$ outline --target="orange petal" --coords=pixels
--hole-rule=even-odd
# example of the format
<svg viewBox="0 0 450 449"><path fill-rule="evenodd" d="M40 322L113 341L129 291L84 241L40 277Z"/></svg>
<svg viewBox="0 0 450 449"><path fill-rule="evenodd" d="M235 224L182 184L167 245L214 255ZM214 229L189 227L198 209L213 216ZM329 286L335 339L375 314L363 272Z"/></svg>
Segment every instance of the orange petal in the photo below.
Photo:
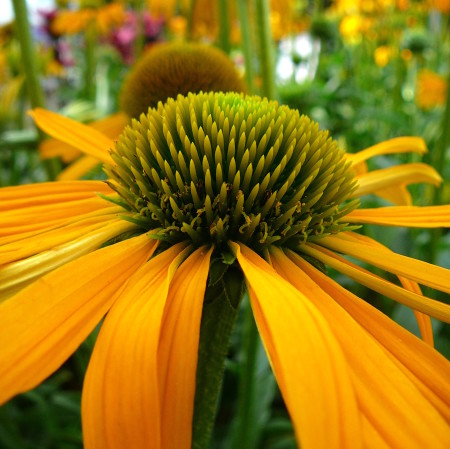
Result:
<svg viewBox="0 0 450 449"><path fill-rule="evenodd" d="M114 142L102 133L88 126L63 116L41 108L36 108L30 113L39 128L51 136L76 148L86 154L95 157L102 163L114 164L108 151L114 147Z"/></svg>
<svg viewBox="0 0 450 449"><path fill-rule="evenodd" d="M89 334L113 303L116 293L132 274L148 257L155 244L148 236L144 235L96 251L75 261L69 263L45 276L0 305L0 404L15 395L35 387L60 366Z"/></svg>
<svg viewBox="0 0 450 449"><path fill-rule="evenodd" d="M291 260L280 250L272 249L271 254L275 269L311 301L327 320L342 349L352 371L357 399L363 413L383 438L389 442L389 447L401 449L405 448L446 447L448 435L448 426L433 405L433 401L441 400L426 384L421 385L421 392L416 386L419 381L416 376L413 381L411 372L406 373L404 368L398 366L398 362L382 349L377 341L369 334L343 309L302 270L298 268L308 264L296 254L289 252ZM432 370L435 365L430 365L427 369ZM450 408L447 404L447 413L450 413ZM450 382L445 388L450 389ZM326 280L322 279L321 286Z"/></svg>
<svg viewBox="0 0 450 449"><path fill-rule="evenodd" d="M331 251L314 244L308 244L301 247L301 251L319 260L340 272L355 280L359 283L368 287L413 309L434 317L446 322L450 321L450 307L443 303L421 295L409 290L398 286L352 263Z"/></svg>
<svg viewBox="0 0 450 449"><path fill-rule="evenodd" d="M5 300L22 289L27 285L51 271L65 264L86 254L93 252L106 242L124 233L137 228L137 226L124 220L118 219L113 219L100 228L93 229L90 232L86 229L84 234L73 240L62 244L53 246L49 249L24 259L9 263L0 267L0 277L2 280L0 287L0 301Z"/></svg>
<svg viewBox="0 0 450 449"><path fill-rule="evenodd" d="M358 197L384 189L389 187L400 186L417 183L431 183L437 186L442 182L442 179L436 171L431 166L421 163L410 163L373 171L357 176L358 184L358 188L352 193L352 197Z"/></svg>
<svg viewBox="0 0 450 449"><path fill-rule="evenodd" d="M99 162L97 159L91 156L83 156L63 170L58 176L58 181L63 181L74 180L79 179L90 171L97 166L98 166Z"/></svg>
<svg viewBox="0 0 450 449"><path fill-rule="evenodd" d="M361 446L360 419L347 365L340 348L326 321L305 296L276 274L268 264L245 246L232 243L232 247L237 257L251 291L250 298L256 322L292 420L300 447L307 449L355 447Z"/></svg>
<svg viewBox="0 0 450 449"><path fill-rule="evenodd" d="M373 245L364 241L359 242L352 238L351 234L343 233L339 235L326 237L320 240L320 244L333 250L352 256L397 275L403 276L419 283L445 292L450 293L450 270L402 255L397 254L389 250Z"/></svg>
<svg viewBox="0 0 450 449"><path fill-rule="evenodd" d="M47 182L0 188L0 211L7 210L8 212L14 209L30 207L40 205L91 198L97 197L97 193L108 194L114 193L108 185L102 181L67 181L63 182Z"/></svg>
<svg viewBox="0 0 450 449"><path fill-rule="evenodd" d="M443 356L409 332L404 329L372 306L345 289L327 276L304 261L299 256L291 257L311 278L315 282L339 304L385 348L393 355L394 359L401 363L417 379L416 384L424 393L431 390L435 396L429 394L428 398L446 419L450 423L450 391L449 386L450 372L449 363Z"/></svg>
<svg viewBox="0 0 450 449"><path fill-rule="evenodd" d="M425 228L444 227L450 227L450 205L422 207L415 206L381 207L370 209L357 209L346 215L345 220L351 223L365 223L390 226L419 227Z"/></svg>
<svg viewBox="0 0 450 449"><path fill-rule="evenodd" d="M177 244L152 259L137 271L110 311L101 328L87 371L83 390L82 409L84 444L86 449L161 448L161 413L160 392L158 382L158 359L157 355L162 323L162 319L168 293L169 285L176 269L184 257L183 244Z"/></svg>
<svg viewBox="0 0 450 449"><path fill-rule="evenodd" d="M380 155L393 154L408 153L412 152L420 154L423 154L427 152L426 144L423 138L417 137L398 137L377 144L356 153L346 155L347 159L354 165L357 165L373 157Z"/></svg>
<svg viewBox="0 0 450 449"><path fill-rule="evenodd" d="M210 258L212 250L201 248L194 252L181 266L175 274L173 282L170 288L166 307L164 311L163 324L158 351L158 364L162 419L161 435L163 448L191 449L193 410L195 394L198 348L203 302L209 269Z"/></svg>

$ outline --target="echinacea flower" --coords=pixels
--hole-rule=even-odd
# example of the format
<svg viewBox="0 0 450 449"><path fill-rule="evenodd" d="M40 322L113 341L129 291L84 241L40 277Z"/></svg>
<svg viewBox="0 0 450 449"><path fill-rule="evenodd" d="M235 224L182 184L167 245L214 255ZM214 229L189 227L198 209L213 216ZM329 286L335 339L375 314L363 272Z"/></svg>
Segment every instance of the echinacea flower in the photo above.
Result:
<svg viewBox="0 0 450 449"><path fill-rule="evenodd" d="M417 80L416 102L419 107L423 109L430 109L437 106L441 106L445 104L447 97L447 92L448 88L446 78L430 70L424 69L419 72Z"/></svg>
<svg viewBox="0 0 450 449"><path fill-rule="evenodd" d="M367 173L357 168L372 156L397 152L425 152L422 139L398 138L347 156L328 135L306 117L276 102L230 93L199 93L168 100L130 124L115 144L97 131L47 111L36 110L32 116L45 131L102 160L109 182L87 181L58 182L11 187L0 190L1 261L0 348L0 402L35 386L57 369L105 316L85 378L81 405L85 448L191 448L199 330L204 297L215 282L208 276L211 262L220 263L224 274L233 269L246 284L254 316L295 430L298 445L304 449L377 447L398 448L448 448L450 410L449 363L432 348L325 275L325 266L333 267L364 285L416 310L425 340L432 342L429 315L449 322L450 307L422 295L418 283L450 293L449 270L400 255L354 230L361 222L394 226L433 227L450 226L450 206L394 206L368 210L359 208L358 197L373 192L389 192L415 182L440 182L440 177L432 168L420 163L400 165ZM398 276L402 287L348 261L345 254Z"/></svg>
<svg viewBox="0 0 450 449"><path fill-rule="evenodd" d="M92 123L92 127L112 138L117 138L131 118L138 118L141 113L146 113L150 107L156 107L159 101L165 102L169 98L174 98L179 94L196 93L202 91L223 91L246 92L246 87L232 60L221 50L208 45L193 43L176 43L171 42L156 45L143 55L132 68L122 86L120 97L120 106L121 112ZM58 180L71 180L78 179L98 164L99 160L88 155L78 159L81 154L80 150L53 138L42 143L39 150L42 158L61 157L64 162L74 162L58 176Z"/></svg>

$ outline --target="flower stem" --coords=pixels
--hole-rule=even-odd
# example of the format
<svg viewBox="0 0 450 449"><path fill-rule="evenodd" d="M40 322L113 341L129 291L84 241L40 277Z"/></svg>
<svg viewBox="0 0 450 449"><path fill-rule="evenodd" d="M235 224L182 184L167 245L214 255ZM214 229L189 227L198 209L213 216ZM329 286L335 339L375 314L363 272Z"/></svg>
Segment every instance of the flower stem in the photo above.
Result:
<svg viewBox="0 0 450 449"><path fill-rule="evenodd" d="M85 61L84 84L84 92L85 98L93 102L95 98L95 74L96 68L95 53L96 33L95 26L92 22L87 28L84 35L85 45Z"/></svg>
<svg viewBox="0 0 450 449"><path fill-rule="evenodd" d="M218 7L219 17L219 43L218 41L220 47L225 53L229 54L231 47L229 37L230 36L229 17L227 5L227 0L219 0L218 4L219 8Z"/></svg>
<svg viewBox="0 0 450 449"><path fill-rule="evenodd" d="M238 308L243 293L243 280L241 271L233 266L225 266L220 260L211 263L209 284L206 291L201 324L198 362L196 380L196 393L195 398L192 445L192 449L207 449L209 445L225 368L225 364L231 333L237 316Z"/></svg>
<svg viewBox="0 0 450 449"><path fill-rule="evenodd" d="M235 414L236 418L236 427L230 447L235 448L254 448L258 436L255 432L251 430L256 428L255 409L255 396L257 355L259 339L258 332L249 303L245 315L246 326L243 339L245 346L244 351L244 358L241 363L239 380L237 410Z"/></svg>
<svg viewBox="0 0 450 449"><path fill-rule="evenodd" d="M254 74L253 65L251 36L248 19L249 15L247 0L238 0L237 3L239 17L240 23L242 46L242 50L244 54L245 64L245 73L247 86L249 90L249 93L253 94L255 93L254 86Z"/></svg>
<svg viewBox="0 0 450 449"><path fill-rule="evenodd" d="M18 38L21 50L21 56L25 73L27 89L30 102L32 108L40 107L44 107L44 96L40 82L36 59L34 51L27 9L26 0L12 0L15 16ZM58 159L48 159L43 161L44 166L46 170L48 178L51 180L55 179L60 169L60 165ZM42 138L42 133L38 131L40 137Z"/></svg>
<svg viewBox="0 0 450 449"><path fill-rule="evenodd" d="M255 12L258 41L260 60L260 72L262 80L262 95L270 99L275 99L274 67L273 46L269 19L270 15L269 0L255 0Z"/></svg>
<svg viewBox="0 0 450 449"><path fill-rule="evenodd" d="M449 125L450 121L450 71L447 78L447 97L446 104L442 119L442 126L441 124L442 133L435 152L433 153L432 164L435 169L436 169L442 176L445 168L446 151L450 144L450 129ZM430 252L429 261L434 264L436 260L440 240L442 233L442 229L432 229ZM442 183L441 186L433 190L432 199L432 204L437 205L441 204L443 199L442 197L444 189Z"/></svg>

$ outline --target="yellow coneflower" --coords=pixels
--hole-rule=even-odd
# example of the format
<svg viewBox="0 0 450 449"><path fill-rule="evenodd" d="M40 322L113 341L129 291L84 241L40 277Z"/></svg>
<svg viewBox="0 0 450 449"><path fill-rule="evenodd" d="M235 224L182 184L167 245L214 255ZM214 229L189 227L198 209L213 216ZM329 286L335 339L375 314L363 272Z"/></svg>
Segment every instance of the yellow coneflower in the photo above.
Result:
<svg viewBox="0 0 450 449"><path fill-rule="evenodd" d="M377 66L381 67L385 67L389 62L392 56L392 50L390 47L386 46L380 46L375 49L374 54L374 59Z"/></svg>
<svg viewBox="0 0 450 449"><path fill-rule="evenodd" d="M117 138L131 118L136 118L150 107L156 107L159 101L164 101L168 98L174 98L179 94L196 93L200 91L223 91L246 92L245 84L230 58L219 49L203 44L181 42L160 44L149 50L134 66L125 80L121 90L120 99L120 108L122 112L95 122L90 126L112 138ZM53 139L45 142L40 146L40 153L42 158L48 158L60 156L64 162L72 162L80 156L81 152L71 146ZM60 174L59 179L65 180L77 179L98 164L98 160L89 156L84 156L70 166Z"/></svg>
<svg viewBox="0 0 450 449"><path fill-rule="evenodd" d="M87 30L89 26L94 26L97 33L101 35L106 35L114 28L119 26L125 21L125 10L122 3L114 2L96 7L88 7L75 10L60 10L51 24L52 32L58 35L65 35L76 34Z"/></svg>
<svg viewBox="0 0 450 449"><path fill-rule="evenodd" d="M425 152L424 142L418 138L399 138L347 156L319 126L297 112L269 100L230 93L199 93L168 100L128 126L116 144L91 128L41 109L32 114L41 128L103 162L110 181L72 181L10 187L0 190L1 295L0 314L0 403L37 385L58 368L105 316L86 375L83 391L82 413L85 448L190 448L200 323L204 296L214 281L207 279L211 260L236 273L247 285L254 316L294 427L299 447L306 449L378 447L423 449L448 447L450 410L449 364L440 354L324 274L327 265L371 288L416 310L425 340L432 341L428 315L449 322L450 307L422 295L418 283L450 293L449 270L397 254L354 230L363 223L394 226L439 227L450 225L450 206L359 208L358 198L367 193L405 188L409 183L442 181L432 168L419 163L391 167L367 173L358 169L369 157L396 152ZM352 263L341 255L348 255L399 277L402 287Z"/></svg>
<svg viewBox="0 0 450 449"><path fill-rule="evenodd" d="M446 101L448 89L446 79L436 73L426 69L419 72L417 80L416 102L419 107L425 109L430 109L437 106L444 105Z"/></svg>

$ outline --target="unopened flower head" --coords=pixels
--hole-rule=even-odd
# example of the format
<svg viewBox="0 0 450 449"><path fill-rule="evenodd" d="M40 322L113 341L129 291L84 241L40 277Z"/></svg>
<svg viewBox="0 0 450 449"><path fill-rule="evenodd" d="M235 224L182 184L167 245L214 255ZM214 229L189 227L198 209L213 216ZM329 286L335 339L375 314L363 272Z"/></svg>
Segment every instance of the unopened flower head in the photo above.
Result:
<svg viewBox="0 0 450 449"><path fill-rule="evenodd" d="M111 155L117 165L104 168L110 179L110 186L119 193L129 210L135 212L133 219L147 230L158 229L156 236L172 243L190 239L195 245L208 244L223 245L230 240L245 243L258 252L269 245L274 244L295 249L299 244L350 229L343 217L357 206L357 200L345 202L356 187L353 172L336 142L307 117L275 102L238 94L200 93L170 99L131 124L119 139Z"/></svg>
<svg viewBox="0 0 450 449"><path fill-rule="evenodd" d="M149 107L156 107L159 101L165 102L169 98L176 98L177 94L197 93L201 91L246 92L246 87L233 62L225 53L218 49L207 45L192 43L169 43L157 45L141 58L125 80L121 91L120 100L121 109L131 117L139 117L141 113L147 113Z"/></svg>

